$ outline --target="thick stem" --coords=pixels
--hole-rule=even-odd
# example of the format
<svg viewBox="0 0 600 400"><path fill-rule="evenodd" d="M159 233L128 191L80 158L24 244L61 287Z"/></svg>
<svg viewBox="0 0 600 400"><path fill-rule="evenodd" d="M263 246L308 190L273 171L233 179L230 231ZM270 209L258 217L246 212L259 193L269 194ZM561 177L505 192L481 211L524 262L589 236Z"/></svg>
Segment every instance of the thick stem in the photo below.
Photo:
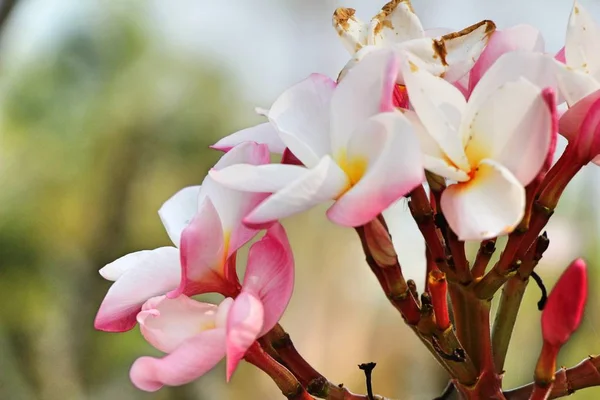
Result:
<svg viewBox="0 0 600 400"><path fill-rule="evenodd" d="M562 368L555 373L555 377L549 399L553 399L571 395L576 391L590 387L600 386L600 358L591 356L576 366L568 369ZM507 400L527 400L532 392L535 383L533 383L511 390L505 392L505 396Z"/></svg>
<svg viewBox="0 0 600 400"><path fill-rule="evenodd" d="M496 241L496 238L492 238L494 239L485 240L481 242L472 270L472 276L476 279L484 275L487 267L496 249L495 245Z"/></svg>

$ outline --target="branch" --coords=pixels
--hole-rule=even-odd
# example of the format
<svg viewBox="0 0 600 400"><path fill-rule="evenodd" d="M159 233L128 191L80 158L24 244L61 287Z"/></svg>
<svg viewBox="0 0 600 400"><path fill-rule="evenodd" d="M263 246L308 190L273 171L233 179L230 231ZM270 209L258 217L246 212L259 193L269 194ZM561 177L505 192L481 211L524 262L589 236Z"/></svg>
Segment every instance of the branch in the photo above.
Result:
<svg viewBox="0 0 600 400"><path fill-rule="evenodd" d="M596 356L591 356L574 367L567 369L563 367L555 373L555 378L549 399L553 399L571 395L576 391L582 389L595 386L600 386L600 359ZM504 394L507 400L527 400L532 392L535 383L531 383L522 387L504 392Z"/></svg>

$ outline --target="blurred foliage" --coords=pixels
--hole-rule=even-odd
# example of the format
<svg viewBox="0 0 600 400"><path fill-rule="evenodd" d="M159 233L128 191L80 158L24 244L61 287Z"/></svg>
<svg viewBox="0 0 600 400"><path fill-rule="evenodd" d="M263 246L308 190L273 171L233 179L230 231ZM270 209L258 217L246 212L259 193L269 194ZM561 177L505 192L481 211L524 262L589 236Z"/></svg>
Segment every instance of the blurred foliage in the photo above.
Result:
<svg viewBox="0 0 600 400"><path fill-rule="evenodd" d="M0 203L0 399L22 400L187 399L280 399L276 386L254 369L242 364L233 384L225 387L222 366L193 384L149 394L134 389L128 380L128 369L138 355L159 354L143 341L137 330L119 335L96 332L92 327L95 313L110 283L101 280L97 269L125 253L169 244L156 212L164 201L184 186L198 184L220 155L206 147L221 137L245 125L239 118L244 105L227 70L209 60L180 54L158 37L141 1L123 9L108 1L83 23L74 20L52 46L18 68L2 71L0 78L1 100ZM301 351L330 378L363 392L363 374L355 368L357 363L374 360L380 363L374 377L375 390L384 394L409 399L429 399L445 385L443 374L379 292L376 282L364 265L360 247L354 233L326 223L320 209L290 220L288 228L298 264L296 292L284 321ZM535 289L529 291L509 357L508 380L512 385L529 382L539 347ZM594 298L582 329L560 358L568 365L576 364L589 351L600 349L595 329L599 302ZM579 399L596 398L598 390L576 393ZM548 271L549 283L558 273Z"/></svg>

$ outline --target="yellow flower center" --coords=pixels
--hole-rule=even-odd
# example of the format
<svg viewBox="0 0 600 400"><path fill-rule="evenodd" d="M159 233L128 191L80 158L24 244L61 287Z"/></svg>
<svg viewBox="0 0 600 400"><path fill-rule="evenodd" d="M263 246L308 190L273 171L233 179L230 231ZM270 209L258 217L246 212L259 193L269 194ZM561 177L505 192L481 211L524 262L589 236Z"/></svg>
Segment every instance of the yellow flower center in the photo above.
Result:
<svg viewBox="0 0 600 400"><path fill-rule="evenodd" d="M363 176L366 171L368 164L368 160L364 157L356 157L349 158L346 151L342 149L336 158L336 160L340 168L345 172L348 177L350 181L350 187L355 185Z"/></svg>

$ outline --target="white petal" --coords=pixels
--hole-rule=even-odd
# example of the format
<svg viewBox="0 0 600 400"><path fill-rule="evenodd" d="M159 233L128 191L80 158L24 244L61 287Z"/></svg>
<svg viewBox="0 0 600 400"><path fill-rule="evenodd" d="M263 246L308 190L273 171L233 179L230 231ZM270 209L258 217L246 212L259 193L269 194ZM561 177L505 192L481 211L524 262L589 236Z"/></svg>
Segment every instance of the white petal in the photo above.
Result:
<svg viewBox="0 0 600 400"><path fill-rule="evenodd" d="M442 193L441 206L442 210L452 230L456 233L460 240L483 240L512 232L522 219L525 207L525 189L516 178L505 168L491 160L483 160L473 178L468 182L451 185Z"/></svg>
<svg viewBox="0 0 600 400"><path fill-rule="evenodd" d="M161 207L158 212L160 218L170 238L175 246L179 247L182 230L187 226L198 210L198 197L202 186L192 186L182 189L166 201Z"/></svg>
<svg viewBox="0 0 600 400"><path fill-rule="evenodd" d="M116 281L127 271L132 267L141 263L149 257L153 250L143 250L132 253L130 253L108 264L99 270L100 275L105 279L111 281Z"/></svg>
<svg viewBox="0 0 600 400"><path fill-rule="evenodd" d="M330 103L336 86L335 82L323 75L313 74L308 78L285 91L275 102L269 112L269 119L277 127L281 139L294 155L309 167L315 166L324 155L330 153L330 142L329 138L330 126Z"/></svg>
<svg viewBox="0 0 600 400"><path fill-rule="evenodd" d="M561 92L569 106L572 106L590 94L600 89L600 82L596 80L593 76L582 71L573 69L561 64L556 67L557 73L556 71L557 78Z"/></svg>
<svg viewBox="0 0 600 400"><path fill-rule="evenodd" d="M404 77L408 91L410 101L418 116L432 138L438 143L440 147L452 162L461 169L469 171L469 164L464 152L459 133L462 116L466 107L466 102L461 92L451 84L413 65L409 62L410 66L403 68Z"/></svg>
<svg viewBox="0 0 600 400"><path fill-rule="evenodd" d="M283 189L277 192L268 198L251 212L244 220L247 224L260 225L269 223L309 209L318 204L337 198L350 184L348 177L333 160L330 156L325 156L319 164L299 179L292 182Z"/></svg>
<svg viewBox="0 0 600 400"><path fill-rule="evenodd" d="M355 10L351 8L337 8L333 14L332 23L338 34L342 43L349 52L353 54L367 44L367 25L355 16Z"/></svg>
<svg viewBox="0 0 600 400"><path fill-rule="evenodd" d="M209 173L211 178L216 182L228 188L246 192L273 193L282 189L297 179L305 175L309 170L303 167L294 165L274 164L269 164L257 166L245 164L238 164L219 170L211 170Z"/></svg>
<svg viewBox="0 0 600 400"><path fill-rule="evenodd" d="M596 23L591 15L576 1L575 1L568 25L565 47L565 54L567 65L572 68L589 74L598 79L600 78L600 42L598 41L600 37L600 28Z"/></svg>
<svg viewBox="0 0 600 400"><path fill-rule="evenodd" d="M378 50L370 53L364 57L360 63L351 69L337 87L331 101L331 134L332 154L336 155L339 151L345 147L354 129L369 118L382 112L393 111L392 95L398 75L398 59L392 50Z"/></svg>
<svg viewBox="0 0 600 400"><path fill-rule="evenodd" d="M186 340L205 330L214 329L216 325L217 305L199 302L183 295L173 299L169 299L164 296L155 297L144 303L142 310L137 316L137 320L140 325L140 330L145 339L156 348L166 353L171 353Z"/></svg>
<svg viewBox="0 0 600 400"><path fill-rule="evenodd" d="M368 41L370 45L387 46L393 44L424 37L424 30L418 17L414 12L409 0L399 1L390 1L383 9L383 10L372 19L369 28L369 32Z"/></svg>
<svg viewBox="0 0 600 400"><path fill-rule="evenodd" d="M397 200L407 194L424 180L423 166L419 143L411 124L399 111L376 115L354 131L348 147L346 165L350 170L345 172L352 180L357 179L352 188L339 198L327 213L328 217L337 224L348 226L361 226L375 218Z"/></svg>
<svg viewBox="0 0 600 400"><path fill-rule="evenodd" d="M526 80L515 82L510 82L499 88L474 112L475 118L471 121L464 120L463 128L470 133L465 133L469 138L465 151L473 169L484 159L492 159L504 166L525 186L531 182L539 172L547 156L552 134L553 124L552 110L541 90ZM469 108L478 106L469 103Z"/></svg>
<svg viewBox="0 0 600 400"><path fill-rule="evenodd" d="M267 145L270 151L270 152L280 154L285 150L285 144L282 142L274 125L268 122L238 131L223 138L210 147L219 150L228 151L237 145L241 143L249 141Z"/></svg>
<svg viewBox="0 0 600 400"><path fill-rule="evenodd" d="M118 269L125 271L109 289L101 305L95 320L95 328L113 332L119 332L131 329L136 324L136 315L144 302L153 297L165 294L178 287L181 277L181 270L179 258L179 249L172 247L164 247L145 252L138 257L124 257L114 262L125 262L131 264Z"/></svg>

